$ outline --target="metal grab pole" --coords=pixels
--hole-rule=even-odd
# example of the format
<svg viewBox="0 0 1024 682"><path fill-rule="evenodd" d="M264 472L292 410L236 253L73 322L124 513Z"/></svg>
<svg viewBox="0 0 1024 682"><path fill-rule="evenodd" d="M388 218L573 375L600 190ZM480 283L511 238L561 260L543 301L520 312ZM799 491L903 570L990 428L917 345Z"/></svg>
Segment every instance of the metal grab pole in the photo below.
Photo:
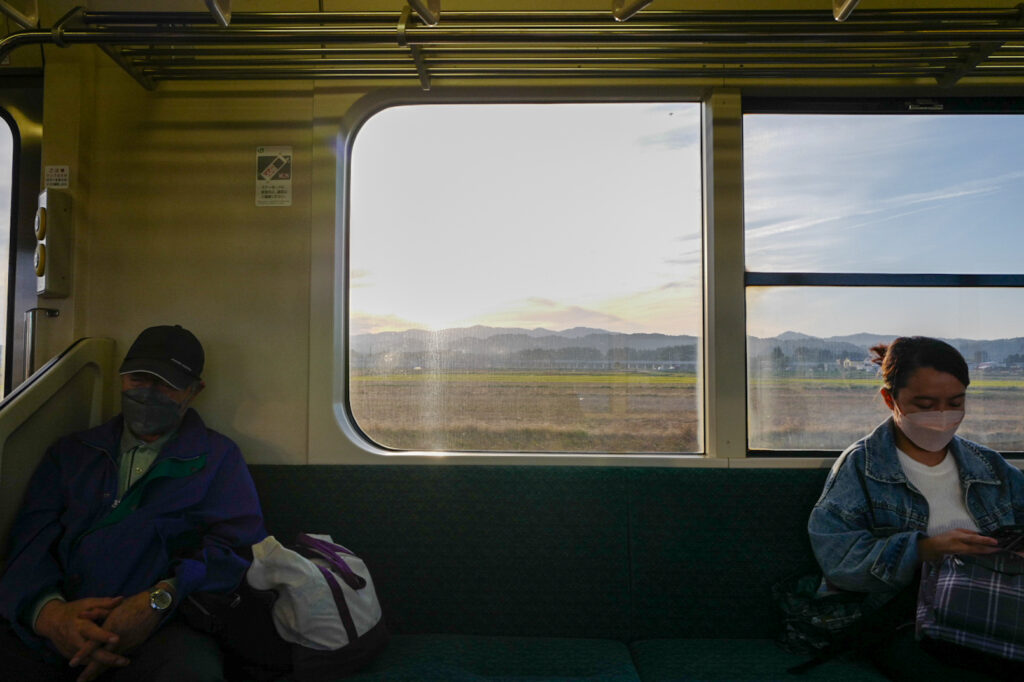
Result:
<svg viewBox="0 0 1024 682"><path fill-rule="evenodd" d="M24 14L5 0L0 1L0 12L14 20L18 24L26 29L32 29L36 27L38 23L38 3L33 3L36 5L35 10L32 14Z"/></svg>
<svg viewBox="0 0 1024 682"><path fill-rule="evenodd" d="M36 325L37 313L44 312L47 317L55 317L59 316L59 310L50 308L39 307L35 307L26 311L24 316L25 326L25 349L24 379L28 379L31 375L33 371L35 362L35 347Z"/></svg>

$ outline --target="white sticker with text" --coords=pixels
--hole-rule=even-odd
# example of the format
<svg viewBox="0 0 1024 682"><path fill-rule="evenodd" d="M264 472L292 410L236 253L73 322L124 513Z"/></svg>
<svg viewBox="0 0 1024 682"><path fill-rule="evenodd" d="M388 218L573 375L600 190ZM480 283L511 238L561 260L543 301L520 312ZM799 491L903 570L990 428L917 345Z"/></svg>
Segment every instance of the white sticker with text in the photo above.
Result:
<svg viewBox="0 0 1024 682"><path fill-rule="evenodd" d="M259 146L257 150L257 162L256 193L255 202L257 206L290 206L292 202L292 165L293 155L291 146Z"/></svg>

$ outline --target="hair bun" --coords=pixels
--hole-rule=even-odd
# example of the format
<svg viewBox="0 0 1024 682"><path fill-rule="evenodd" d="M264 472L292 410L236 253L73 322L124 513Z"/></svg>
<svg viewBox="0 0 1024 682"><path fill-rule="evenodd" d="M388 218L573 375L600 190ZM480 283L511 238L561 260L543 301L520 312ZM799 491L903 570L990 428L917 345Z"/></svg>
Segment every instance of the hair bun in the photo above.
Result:
<svg viewBox="0 0 1024 682"><path fill-rule="evenodd" d="M869 349L872 355L871 359L872 363L881 366L884 361L890 344L878 344Z"/></svg>

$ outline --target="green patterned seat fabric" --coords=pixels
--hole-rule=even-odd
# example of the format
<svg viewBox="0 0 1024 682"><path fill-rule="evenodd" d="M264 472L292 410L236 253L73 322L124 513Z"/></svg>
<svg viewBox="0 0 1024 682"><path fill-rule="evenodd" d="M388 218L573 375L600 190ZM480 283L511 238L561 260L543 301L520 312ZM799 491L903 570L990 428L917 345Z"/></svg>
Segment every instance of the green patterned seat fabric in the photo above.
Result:
<svg viewBox="0 0 1024 682"><path fill-rule="evenodd" d="M566 682L584 681L639 682L628 648L622 643L608 640L518 637L490 637L447 635L395 636L385 652L366 669L350 679L358 682L383 681L449 681L498 680L506 682L519 682L548 680Z"/></svg>
<svg viewBox="0 0 1024 682"><path fill-rule="evenodd" d="M738 638L771 639L779 633L779 617L770 592L772 585L790 574L815 567L806 528L808 516L823 487L827 469L646 469L632 471L630 536L632 562L633 640L660 638Z"/></svg>
<svg viewBox="0 0 1024 682"><path fill-rule="evenodd" d="M742 639L657 639L637 642L630 647L642 682L792 682L797 679L803 682L883 682L886 678L863 662L839 659L824 663L799 676L787 673L787 669L808 660L784 652L770 640Z"/></svg>

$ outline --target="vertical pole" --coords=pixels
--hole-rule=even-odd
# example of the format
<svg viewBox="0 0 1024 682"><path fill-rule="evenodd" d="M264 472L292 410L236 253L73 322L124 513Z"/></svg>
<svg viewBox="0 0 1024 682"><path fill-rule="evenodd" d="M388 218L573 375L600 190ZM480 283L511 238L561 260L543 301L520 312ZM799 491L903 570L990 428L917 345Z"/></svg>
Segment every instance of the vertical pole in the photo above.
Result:
<svg viewBox="0 0 1024 682"><path fill-rule="evenodd" d="M704 450L710 458L741 458L746 456L747 444L746 399L746 340L745 323L742 128L741 96L737 90L715 90L705 102L703 111L704 189L704 327L702 355L704 359Z"/></svg>

